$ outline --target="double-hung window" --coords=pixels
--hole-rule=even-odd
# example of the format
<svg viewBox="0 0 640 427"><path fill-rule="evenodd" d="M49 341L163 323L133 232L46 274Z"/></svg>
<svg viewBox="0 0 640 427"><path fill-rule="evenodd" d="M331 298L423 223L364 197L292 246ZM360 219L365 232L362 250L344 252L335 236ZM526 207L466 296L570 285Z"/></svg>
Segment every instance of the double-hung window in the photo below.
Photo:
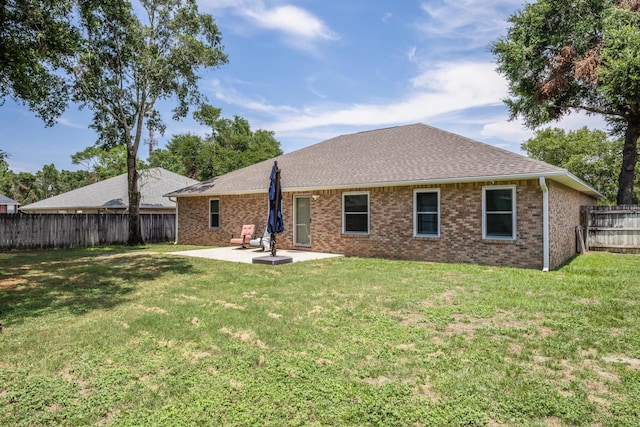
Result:
<svg viewBox="0 0 640 427"><path fill-rule="evenodd" d="M209 228L219 228L220 224L220 199L210 199L209 204Z"/></svg>
<svg viewBox="0 0 640 427"><path fill-rule="evenodd" d="M369 193L343 193L343 234L369 234Z"/></svg>
<svg viewBox="0 0 640 427"><path fill-rule="evenodd" d="M414 236L439 237L440 226L439 203L439 190L414 190Z"/></svg>
<svg viewBox="0 0 640 427"><path fill-rule="evenodd" d="M516 211L515 186L502 186L498 187L487 187L483 188L483 239L492 239L515 240L516 236Z"/></svg>

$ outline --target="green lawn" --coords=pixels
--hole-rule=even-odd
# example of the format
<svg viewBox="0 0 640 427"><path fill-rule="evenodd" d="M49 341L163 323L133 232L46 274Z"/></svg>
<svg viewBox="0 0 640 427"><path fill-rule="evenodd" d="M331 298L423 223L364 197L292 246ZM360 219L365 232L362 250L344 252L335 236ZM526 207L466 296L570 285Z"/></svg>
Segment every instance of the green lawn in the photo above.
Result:
<svg viewBox="0 0 640 427"><path fill-rule="evenodd" d="M311 425L430 426L434 425L551 426L575 425L640 426L640 257L595 253L578 257L558 271L548 272L476 266L344 258L274 266L248 265L166 255L174 246L152 246L144 248L115 248L0 253L0 320L5 328L0 336L0 425L136 425Z"/></svg>

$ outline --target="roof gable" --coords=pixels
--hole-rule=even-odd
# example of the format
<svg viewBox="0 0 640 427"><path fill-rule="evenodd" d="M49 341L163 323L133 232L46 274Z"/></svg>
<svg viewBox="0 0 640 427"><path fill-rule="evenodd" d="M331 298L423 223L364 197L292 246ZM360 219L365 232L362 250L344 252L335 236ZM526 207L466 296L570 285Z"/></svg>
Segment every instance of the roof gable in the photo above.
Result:
<svg viewBox="0 0 640 427"><path fill-rule="evenodd" d="M372 186L405 185L416 183L441 182L453 182L490 179L512 179L520 177L567 175L567 170L430 126L419 124L393 127L339 136L275 158L270 160L243 168L170 194L170 196L185 196L264 192L268 189L270 169L275 159L282 170L282 190L304 190Z"/></svg>

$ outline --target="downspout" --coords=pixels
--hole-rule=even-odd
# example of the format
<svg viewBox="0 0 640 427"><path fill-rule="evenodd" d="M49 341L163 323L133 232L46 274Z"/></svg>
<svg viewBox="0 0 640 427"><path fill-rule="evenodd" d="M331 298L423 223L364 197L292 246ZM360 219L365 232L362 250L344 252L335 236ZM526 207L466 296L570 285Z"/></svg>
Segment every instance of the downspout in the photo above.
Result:
<svg viewBox="0 0 640 427"><path fill-rule="evenodd" d="M170 201L174 202L175 204L176 213L175 222L175 238L174 245L177 245L178 243L178 206L177 198L169 197L168 197Z"/></svg>
<svg viewBox="0 0 640 427"><path fill-rule="evenodd" d="M548 186L547 188L545 177L541 176L539 179L539 183L542 191L543 197L543 268L543 272L549 272L549 203Z"/></svg>

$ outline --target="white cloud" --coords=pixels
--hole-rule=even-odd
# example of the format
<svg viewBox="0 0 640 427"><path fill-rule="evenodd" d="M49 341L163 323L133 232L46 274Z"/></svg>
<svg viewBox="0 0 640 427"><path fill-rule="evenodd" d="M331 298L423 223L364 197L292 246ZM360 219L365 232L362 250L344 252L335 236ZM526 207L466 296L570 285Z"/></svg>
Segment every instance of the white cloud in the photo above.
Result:
<svg viewBox="0 0 640 427"><path fill-rule="evenodd" d="M439 37L453 39L457 41L455 45L446 45L452 49L472 49L487 45L488 41L495 39L505 32L507 26L506 17L524 4L521 0L487 0L483 1L471 0L435 0L421 3L421 8L427 14L426 19L418 24L419 29L430 38Z"/></svg>
<svg viewBox="0 0 640 427"><path fill-rule="evenodd" d="M407 53L406 52L407 58L408 60L413 63L417 61L417 59L416 54L417 50L416 46L411 47Z"/></svg>
<svg viewBox="0 0 640 427"><path fill-rule="evenodd" d="M476 107L499 105L506 94L506 83L494 70L494 65L490 63L458 62L456 63L442 63L424 71L409 82L413 86L404 97L372 103L361 102L352 104L330 104L322 103L305 107L273 106L241 96L233 90L223 89L220 84L216 86L216 97L220 100L257 112L270 114L272 119L267 128L280 132L306 132L311 129L327 126L377 126L426 121L433 117L444 114Z"/></svg>
<svg viewBox="0 0 640 427"><path fill-rule="evenodd" d="M263 28L279 31L291 36L302 37L308 40L322 39L329 40L335 40L339 38L324 22L305 10L292 5L286 5L270 9L262 7L257 9L244 8L242 13Z"/></svg>
<svg viewBox="0 0 640 427"><path fill-rule="evenodd" d="M57 124L67 127L75 129L87 129L89 125L90 121L88 122L80 123L66 116L62 116L57 119Z"/></svg>
<svg viewBox="0 0 640 427"><path fill-rule="evenodd" d="M246 109L256 112L267 113L271 115L286 115L298 112L296 108L288 106L279 106L270 104L261 99L257 100L246 96L234 89L223 87L220 81L216 79L211 81L211 88L216 98L217 99L226 103L241 106Z"/></svg>
<svg viewBox="0 0 640 427"><path fill-rule="evenodd" d="M481 137L486 138L498 139L520 144L535 136L535 131L530 129L525 126L523 120L517 119L509 121L506 114L503 118L497 118L483 125L480 134ZM541 128L560 128L566 131L575 130L586 127L593 130L596 129L607 131L607 126L603 117L599 116L590 116L583 112L577 112L569 115L558 121L541 126Z"/></svg>
<svg viewBox="0 0 640 427"><path fill-rule="evenodd" d="M506 141L523 142L535 135L533 131L525 127L523 121L518 119L510 121L505 117L504 119L491 122L484 124L479 134L484 138L494 138Z"/></svg>
<svg viewBox="0 0 640 427"><path fill-rule="evenodd" d="M315 49L314 43L321 41L334 41L340 39L339 34L332 30L324 21L307 10L297 6L285 4L271 7L265 0L226 0L218 1L211 0L202 2L202 8L217 11L228 10L254 26L239 25L234 28L246 32L256 28L273 31L281 35L285 43L297 49L314 53Z"/></svg>

